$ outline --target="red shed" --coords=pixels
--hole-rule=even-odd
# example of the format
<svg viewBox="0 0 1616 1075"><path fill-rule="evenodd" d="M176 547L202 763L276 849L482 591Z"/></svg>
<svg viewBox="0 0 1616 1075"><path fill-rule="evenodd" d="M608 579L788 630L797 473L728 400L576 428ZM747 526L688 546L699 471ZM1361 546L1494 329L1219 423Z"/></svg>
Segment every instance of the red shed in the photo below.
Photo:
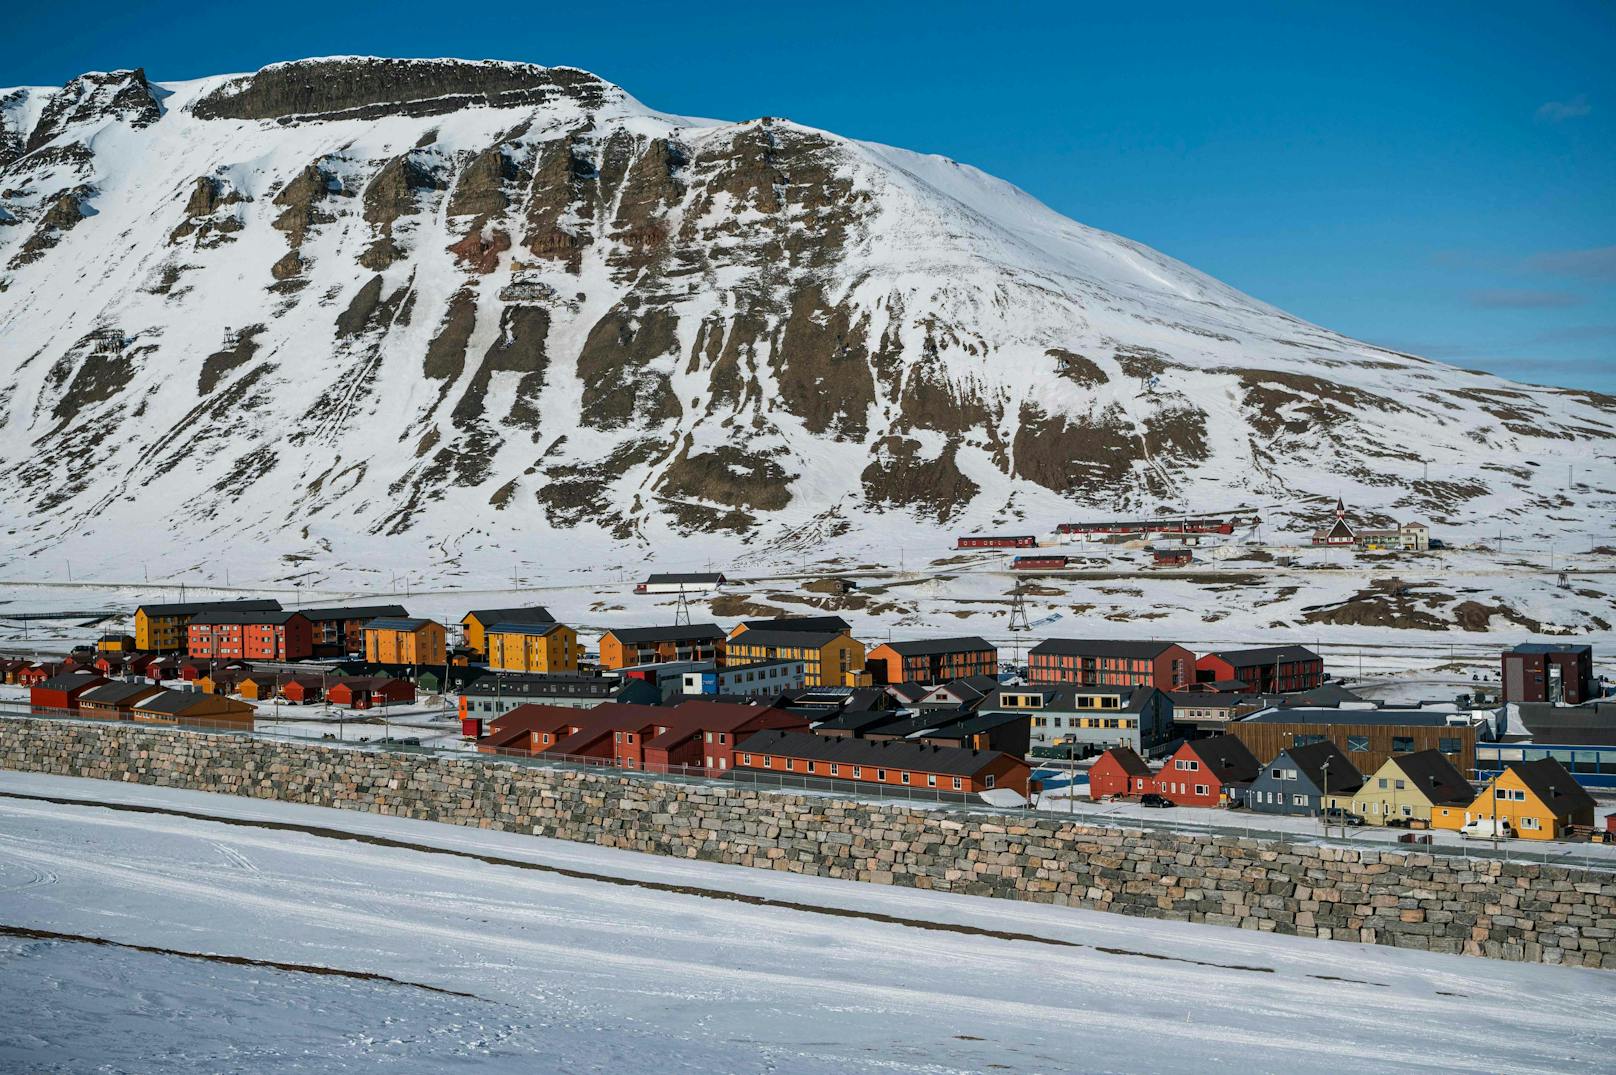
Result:
<svg viewBox="0 0 1616 1075"><path fill-rule="evenodd" d="M1012 560L1011 566L1012 570L1037 570L1064 569L1068 566L1069 558L1065 556L1039 554L1018 556Z"/></svg>
<svg viewBox="0 0 1616 1075"><path fill-rule="evenodd" d="M1155 790L1153 774L1148 764L1134 751L1125 747L1114 747L1101 754L1089 770L1090 796L1097 801L1108 796L1123 796L1144 794Z"/></svg>
<svg viewBox="0 0 1616 1075"><path fill-rule="evenodd" d="M65 672L30 688L30 705L34 711L77 711L79 696L85 691L108 682L106 678L98 674L81 672Z"/></svg>
<svg viewBox="0 0 1616 1075"><path fill-rule="evenodd" d="M54 677L72 669L60 662L43 662L29 666L17 674L17 684L32 687L41 684Z"/></svg>
<svg viewBox="0 0 1616 1075"><path fill-rule="evenodd" d="M1186 741L1166 763L1155 780L1157 793L1181 806L1216 807L1227 804L1236 792L1249 786L1260 773L1262 764L1239 739L1231 735L1221 735L1205 739Z"/></svg>
<svg viewBox="0 0 1616 1075"><path fill-rule="evenodd" d="M386 677L353 677L335 681L327 687L327 700L332 704L354 709L367 709L391 704L410 703L415 702L415 690L413 685L404 680Z"/></svg>

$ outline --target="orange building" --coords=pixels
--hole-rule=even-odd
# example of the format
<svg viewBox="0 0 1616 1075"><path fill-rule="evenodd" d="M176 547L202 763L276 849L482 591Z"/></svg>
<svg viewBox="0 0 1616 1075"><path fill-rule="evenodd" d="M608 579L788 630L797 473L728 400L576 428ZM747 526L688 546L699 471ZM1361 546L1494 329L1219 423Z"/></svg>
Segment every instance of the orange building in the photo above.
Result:
<svg viewBox="0 0 1616 1075"><path fill-rule="evenodd" d="M382 618L365 624L364 635L366 660L372 663L385 665L427 667L444 665L446 661L446 632L444 626L432 620L408 618Z"/></svg>

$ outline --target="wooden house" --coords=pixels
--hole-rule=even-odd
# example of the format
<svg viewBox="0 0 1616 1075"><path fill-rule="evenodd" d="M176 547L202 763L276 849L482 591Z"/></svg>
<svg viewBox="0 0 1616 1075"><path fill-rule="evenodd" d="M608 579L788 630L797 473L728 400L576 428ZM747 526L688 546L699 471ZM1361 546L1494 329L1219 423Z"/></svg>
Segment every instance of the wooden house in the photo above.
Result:
<svg viewBox="0 0 1616 1075"><path fill-rule="evenodd" d="M1334 796L1328 805L1358 815L1368 825L1383 826L1388 824L1429 825L1437 808L1467 808L1476 798L1476 792L1464 775L1438 750L1424 750L1390 757L1352 795Z"/></svg>
<svg viewBox="0 0 1616 1075"><path fill-rule="evenodd" d="M1155 792L1180 806L1199 807L1219 807L1238 801L1256 779L1262 766L1258 759L1234 736L1220 735L1208 738L1188 740L1166 760L1155 781Z"/></svg>
<svg viewBox="0 0 1616 1075"><path fill-rule="evenodd" d="M160 692L163 688L147 682L120 682L105 682L84 692L78 698L78 708L80 716L114 720L131 720L134 706Z"/></svg>
<svg viewBox="0 0 1616 1075"><path fill-rule="evenodd" d="M30 686L30 708L37 713L58 713L77 711L80 696L88 690L109 681L98 673L83 671L68 671L57 675Z"/></svg>
<svg viewBox="0 0 1616 1075"><path fill-rule="evenodd" d="M251 731L256 710L251 704L222 696L187 690L164 690L132 706L131 715L133 721L210 729Z"/></svg>
<svg viewBox="0 0 1616 1075"><path fill-rule="evenodd" d="M1596 802L1556 758L1542 758L1534 761L1507 762L1503 771L1493 778L1468 806L1437 805L1432 808L1432 827L1457 831L1474 819L1506 819L1515 835L1527 839L1550 840L1562 838L1570 826L1592 827Z"/></svg>
<svg viewBox="0 0 1616 1075"><path fill-rule="evenodd" d="M998 652L996 646L977 636L904 641L882 643L869 650L866 661L873 683L878 685L904 683L936 684L976 676L996 677L998 670Z"/></svg>
<svg viewBox="0 0 1616 1075"><path fill-rule="evenodd" d="M1154 771L1134 750L1127 747L1114 747L1102 753L1089 768L1090 797L1095 801L1114 796L1136 796L1154 791Z"/></svg>
<svg viewBox="0 0 1616 1075"><path fill-rule="evenodd" d="M326 690L326 697L330 704L351 709L361 710L399 704L412 704L415 700L415 687L406 680L388 677L349 677L330 682Z"/></svg>

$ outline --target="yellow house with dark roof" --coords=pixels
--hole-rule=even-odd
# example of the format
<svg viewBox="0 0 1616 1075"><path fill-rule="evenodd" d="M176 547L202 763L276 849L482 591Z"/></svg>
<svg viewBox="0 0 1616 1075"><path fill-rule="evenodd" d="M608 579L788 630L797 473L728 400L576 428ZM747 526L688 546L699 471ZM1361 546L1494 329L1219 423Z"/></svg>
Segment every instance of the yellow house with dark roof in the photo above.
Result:
<svg viewBox="0 0 1616 1075"><path fill-rule="evenodd" d="M1458 830L1473 819L1507 819L1511 830L1520 838L1547 840L1562 838L1570 826L1592 826L1596 804L1592 797L1556 759L1545 758L1508 764L1467 807L1441 806L1433 807L1432 824L1435 828Z"/></svg>

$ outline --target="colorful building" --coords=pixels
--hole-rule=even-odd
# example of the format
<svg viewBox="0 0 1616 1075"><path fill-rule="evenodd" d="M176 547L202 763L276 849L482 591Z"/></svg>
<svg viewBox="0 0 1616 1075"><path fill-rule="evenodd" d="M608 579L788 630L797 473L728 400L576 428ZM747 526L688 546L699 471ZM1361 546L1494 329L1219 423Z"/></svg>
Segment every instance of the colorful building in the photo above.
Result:
<svg viewBox="0 0 1616 1075"><path fill-rule="evenodd" d="M133 706L160 692L162 688L153 684L141 682L120 682L106 683L83 692L78 698L78 711L81 716L115 720L132 720Z"/></svg>
<svg viewBox="0 0 1616 1075"><path fill-rule="evenodd" d="M486 656L489 652L486 632L490 625L498 624L517 625L547 625L557 622L547 609L541 606L530 606L517 608L472 610L460 620L465 647L478 657Z"/></svg>
<svg viewBox="0 0 1616 1075"><path fill-rule="evenodd" d="M1440 710L1400 709L1350 709L1296 706L1267 708L1227 724L1227 733L1238 737L1257 757L1271 757L1286 748L1327 740L1342 749L1360 772L1375 772L1392 756L1436 749L1462 772L1474 772L1478 727L1464 717Z"/></svg>
<svg viewBox="0 0 1616 1075"><path fill-rule="evenodd" d="M1003 788L1027 795L1030 770L1022 759L1001 752L930 746L902 740L875 741L854 737L831 737L793 731L763 731L742 740L735 754L736 772L818 778L899 790L904 788L922 792L968 794Z"/></svg>
<svg viewBox="0 0 1616 1075"><path fill-rule="evenodd" d="M600 642L600 664L603 669L616 670L639 665L680 661L707 661L722 663L725 655L725 632L715 623L634 628L613 629L605 633Z"/></svg>
<svg viewBox="0 0 1616 1075"><path fill-rule="evenodd" d="M1592 645L1526 643L1503 652L1501 660L1502 700L1506 702L1544 702L1578 705L1597 695L1592 666Z"/></svg>
<svg viewBox="0 0 1616 1075"><path fill-rule="evenodd" d="M1034 683L1053 683L1108 687L1149 686L1165 691L1179 690L1194 681L1195 673L1195 655L1177 643L1152 641L1048 639L1031 648L1028 654L1028 680Z"/></svg>
<svg viewBox="0 0 1616 1075"><path fill-rule="evenodd" d="M363 632L364 625L376 619L393 618L407 618L408 612L400 605L303 608L299 610L311 624L315 656L337 657L361 653L364 647Z"/></svg>
<svg viewBox="0 0 1616 1075"><path fill-rule="evenodd" d="M1240 800L1256 779L1262 766L1258 759L1236 737L1221 735L1202 739L1188 740L1166 760L1155 781L1155 791L1180 807L1219 807Z"/></svg>
<svg viewBox="0 0 1616 1075"><path fill-rule="evenodd" d="M1318 816L1333 796L1354 794L1362 785L1364 778L1345 754L1332 742L1322 741L1281 751L1272 761L1262 767L1257 777L1242 797L1245 805L1256 812L1300 816Z"/></svg>
<svg viewBox="0 0 1616 1075"><path fill-rule="evenodd" d="M1555 758L1543 758L1538 760L1506 763L1505 769L1490 781L1468 806L1437 805L1433 807L1431 822L1434 828L1458 830L1474 819L1507 820L1514 835L1527 839L1551 840L1562 838L1570 826L1593 826L1596 801Z"/></svg>
<svg viewBox="0 0 1616 1075"><path fill-rule="evenodd" d="M278 601L271 599L252 599L218 602L197 602L143 605L135 610L135 648L141 651L164 653L185 651L188 639L186 628L194 616L206 612L237 611L278 611L281 607Z"/></svg>
<svg viewBox="0 0 1616 1075"><path fill-rule="evenodd" d="M446 634L445 627L432 619L402 618L377 618L364 626L365 658L370 663L397 667L410 666L421 669L445 666L447 659Z"/></svg>
<svg viewBox="0 0 1616 1075"><path fill-rule="evenodd" d="M580 655L576 632L570 627L554 622L532 623L498 622L484 628L488 667L492 670L522 673L549 674L576 673Z"/></svg>
<svg viewBox="0 0 1616 1075"><path fill-rule="evenodd" d="M803 662L805 685L810 688L825 686L846 687L859 686L867 677L865 670L865 648L844 629L826 629L806 630L757 627L749 627L744 624L736 628L725 644L725 661L731 665L780 660Z"/></svg>
<svg viewBox="0 0 1616 1075"><path fill-rule="evenodd" d="M92 688L105 684L109 681L98 673L68 670L30 686L30 706L33 711L41 713L77 711L80 696Z"/></svg>
<svg viewBox="0 0 1616 1075"><path fill-rule="evenodd" d="M1252 693L1286 693L1310 690L1323 684L1323 660L1317 654L1303 646L1278 646L1213 652L1195 661L1195 680L1199 682L1240 681Z"/></svg>
<svg viewBox="0 0 1616 1075"><path fill-rule="evenodd" d="M1172 703L1167 694L1150 686L1088 687L1066 685L1032 684L1001 687L979 707L979 713L1014 712L1031 717L1031 750L1044 756L1088 756L1119 745L1142 755L1157 753L1176 737Z"/></svg>
<svg viewBox="0 0 1616 1075"><path fill-rule="evenodd" d="M164 690L135 704L131 710L131 718L138 722L234 730L251 731L256 710L251 704L218 695L190 691Z"/></svg>
<svg viewBox="0 0 1616 1075"><path fill-rule="evenodd" d="M1155 774L1150 766L1132 749L1125 747L1113 747L1102 753L1089 769L1090 798L1096 801L1115 796L1136 796L1154 791Z"/></svg>
<svg viewBox="0 0 1616 1075"><path fill-rule="evenodd" d="M187 626L187 651L190 658L202 660L266 660L289 661L302 660L313 656L313 630L310 621L299 612L232 609L202 612L193 616Z"/></svg>
<svg viewBox="0 0 1616 1075"><path fill-rule="evenodd" d="M1467 808L1476 798L1476 792L1464 775L1438 750L1424 750L1390 758L1352 795L1334 796L1328 805L1361 817L1365 823L1373 826L1430 824L1437 808Z"/></svg>
<svg viewBox="0 0 1616 1075"><path fill-rule="evenodd" d="M978 636L952 638L880 643L868 652L866 664L876 685L905 683L937 684L973 676L997 676L999 663L997 648Z"/></svg>

